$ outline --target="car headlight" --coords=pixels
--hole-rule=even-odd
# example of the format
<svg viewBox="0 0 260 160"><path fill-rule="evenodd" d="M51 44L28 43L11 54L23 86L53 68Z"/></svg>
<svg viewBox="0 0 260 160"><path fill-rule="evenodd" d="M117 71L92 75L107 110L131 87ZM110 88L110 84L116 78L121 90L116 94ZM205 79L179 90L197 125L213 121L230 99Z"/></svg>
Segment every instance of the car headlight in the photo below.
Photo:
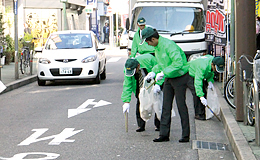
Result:
<svg viewBox="0 0 260 160"><path fill-rule="evenodd" d="M197 53L199 54L194 54L190 55L189 59L187 60L190 61L194 60L200 57L201 56L203 56L203 53Z"/></svg>
<svg viewBox="0 0 260 160"><path fill-rule="evenodd" d="M89 56L85 58L80 62L85 63L86 63L95 61L97 58L97 56L96 55L93 55Z"/></svg>
<svg viewBox="0 0 260 160"><path fill-rule="evenodd" d="M39 63L46 64L50 64L51 62L49 59L45 58L39 58Z"/></svg>

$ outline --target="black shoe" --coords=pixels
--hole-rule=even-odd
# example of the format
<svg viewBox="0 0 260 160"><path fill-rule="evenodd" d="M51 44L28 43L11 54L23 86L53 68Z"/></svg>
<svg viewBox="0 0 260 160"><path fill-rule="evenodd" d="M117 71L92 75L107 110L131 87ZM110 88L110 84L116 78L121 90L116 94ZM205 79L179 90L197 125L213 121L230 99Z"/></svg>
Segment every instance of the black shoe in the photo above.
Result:
<svg viewBox="0 0 260 160"><path fill-rule="evenodd" d="M160 137L153 140L153 142L164 142L169 141L169 137L165 136L160 136Z"/></svg>
<svg viewBox="0 0 260 160"><path fill-rule="evenodd" d="M196 115L194 118L198 120L206 120L205 117L205 116Z"/></svg>
<svg viewBox="0 0 260 160"><path fill-rule="evenodd" d="M143 128L139 128L135 131L138 132L142 132L146 130Z"/></svg>
<svg viewBox="0 0 260 160"><path fill-rule="evenodd" d="M155 131L160 131L160 128L155 128Z"/></svg>
<svg viewBox="0 0 260 160"><path fill-rule="evenodd" d="M181 138L179 141L179 143L182 143L189 142L189 138Z"/></svg>

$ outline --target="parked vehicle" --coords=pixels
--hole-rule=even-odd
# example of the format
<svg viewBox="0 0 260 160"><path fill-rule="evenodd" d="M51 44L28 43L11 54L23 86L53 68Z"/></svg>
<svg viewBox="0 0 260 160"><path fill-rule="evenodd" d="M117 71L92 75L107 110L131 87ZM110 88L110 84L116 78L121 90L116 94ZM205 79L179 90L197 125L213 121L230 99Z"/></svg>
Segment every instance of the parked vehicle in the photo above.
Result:
<svg viewBox="0 0 260 160"><path fill-rule="evenodd" d="M103 51L106 48L100 44L94 32L91 31L75 30L72 31L60 31L53 33L49 36L40 56L38 61L37 72L38 85L42 86L46 84L46 81L65 80L91 80L98 84L99 84L101 79L106 79L106 57Z"/></svg>
<svg viewBox="0 0 260 160"><path fill-rule="evenodd" d="M124 49L127 48L128 44L128 33L126 29L124 29L120 37L120 49Z"/></svg>
<svg viewBox="0 0 260 160"><path fill-rule="evenodd" d="M162 0L164 1L156 0L131 0L130 7L134 2L134 7L129 10L133 12L129 16L130 22L126 22L130 24L129 33L128 50L131 50L132 41L135 33L138 30L137 21L138 18L143 17L146 19L146 24L156 28L160 35L172 40L183 49L188 59L192 59L192 56L197 54L202 55L207 49L207 44L205 40L205 22L204 7L201 0Z"/></svg>

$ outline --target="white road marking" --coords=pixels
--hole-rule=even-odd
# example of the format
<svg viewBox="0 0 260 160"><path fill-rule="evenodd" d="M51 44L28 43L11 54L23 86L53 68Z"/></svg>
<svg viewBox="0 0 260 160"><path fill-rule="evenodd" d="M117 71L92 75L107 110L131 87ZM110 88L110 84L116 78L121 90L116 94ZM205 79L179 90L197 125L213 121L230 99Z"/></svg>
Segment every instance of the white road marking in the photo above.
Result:
<svg viewBox="0 0 260 160"><path fill-rule="evenodd" d="M51 92L62 91L67 90L78 89L85 88L96 87L100 87L98 85L84 86L86 85L77 87L72 86L74 87L58 88L60 89L52 88L47 88L46 86L46 89L42 90L31 91L27 93L34 93L32 94L38 93Z"/></svg>
<svg viewBox="0 0 260 160"><path fill-rule="evenodd" d="M21 153L17 154L10 158L6 158L0 157L0 159L5 160L49 160L58 158L61 155L59 154L54 153L38 152L30 152L26 153ZM45 157L33 159L29 158L31 159L23 159L29 155L41 155L45 156Z"/></svg>
<svg viewBox="0 0 260 160"><path fill-rule="evenodd" d="M77 108L75 109L68 109L68 118L70 118L77 115L91 110L92 108L87 108L89 104L90 105L95 105L92 107L95 108L107 105L112 104L112 103L102 100L101 100L98 102L94 102L95 99L89 99L87 100Z"/></svg>
<svg viewBox="0 0 260 160"><path fill-rule="evenodd" d="M53 139L49 144L50 145L58 145L63 142L74 142L75 140L66 139L68 138L82 131L83 131L83 129L75 131L73 130L76 128L66 128L60 133L59 134L50 136L37 139L39 137L43 134L48 130L47 128L43 128L41 129L35 129L31 130L36 132L32 134L32 135L23 141L19 144L18 145L18 146L27 145L31 145L29 144L33 143L46 140Z"/></svg>
<svg viewBox="0 0 260 160"><path fill-rule="evenodd" d="M116 62L120 60L122 58L120 57L114 57L110 58L107 62Z"/></svg>

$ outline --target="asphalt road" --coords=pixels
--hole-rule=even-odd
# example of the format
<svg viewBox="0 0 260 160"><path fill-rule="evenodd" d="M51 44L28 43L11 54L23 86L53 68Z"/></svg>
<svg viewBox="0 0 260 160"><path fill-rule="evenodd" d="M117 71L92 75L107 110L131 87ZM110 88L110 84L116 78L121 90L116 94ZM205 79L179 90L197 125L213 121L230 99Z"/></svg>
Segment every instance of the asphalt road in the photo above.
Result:
<svg viewBox="0 0 260 160"><path fill-rule="evenodd" d="M35 82L25 86L1 95L0 100L1 104L0 111L0 159L18 160L31 159L87 160L123 159L125 160L136 159L165 159L188 160L196 160L200 157L208 157L210 153L215 155L219 159L233 159L233 153L228 151L211 151L199 151L193 148L191 142L182 144L177 141L181 138L181 131L180 120L175 105L176 116L172 118L170 142L155 143L151 140L158 137L159 132L154 131L153 119L149 120L147 123L145 132L140 133L134 132L137 128L135 113L135 98L132 94L132 98L129 116L129 130L127 134L125 131L125 120L122 111L122 105L121 96L123 80L123 69L124 63L127 58L125 50L121 50L119 54L111 55L107 55L107 79L102 81L99 85L74 82L70 83L66 82L48 82L46 86L41 87ZM197 139L198 133L195 124L191 93L187 90L187 104L189 107L191 131L191 141ZM226 141L224 129L220 128L220 135L219 141ZM199 122L202 128L205 122ZM214 120L208 123L218 123ZM201 133L206 132L203 129Z"/></svg>

